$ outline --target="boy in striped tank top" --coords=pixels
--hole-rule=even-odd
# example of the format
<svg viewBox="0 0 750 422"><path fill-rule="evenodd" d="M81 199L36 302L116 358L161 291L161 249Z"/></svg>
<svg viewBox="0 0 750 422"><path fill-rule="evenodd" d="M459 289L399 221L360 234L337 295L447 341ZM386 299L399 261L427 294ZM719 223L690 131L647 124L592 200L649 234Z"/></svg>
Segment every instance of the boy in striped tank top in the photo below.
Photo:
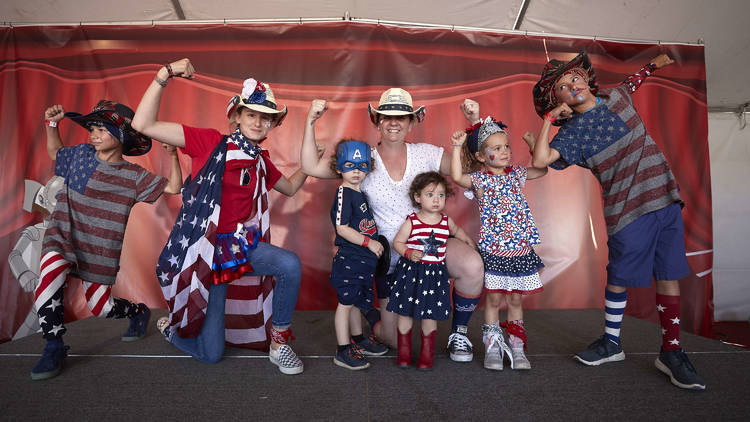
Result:
<svg viewBox="0 0 750 422"><path fill-rule="evenodd" d="M419 211L408 216L394 238L393 249L401 255L394 270L394 283L391 290L387 310L398 314L397 337L398 351L397 366L405 368L411 365L411 342L413 319L421 320L421 350L417 368L423 370L429 370L433 367L437 320L448 320L451 310L449 275L445 263L446 242L451 235L474 248L474 242L454 221L443 213L446 197L452 194L449 184L443 176L436 172L425 172L415 177L409 189L409 196L413 204Z"/></svg>
<svg viewBox="0 0 750 422"><path fill-rule="evenodd" d="M182 186L182 177L175 147L167 147L171 164L169 179L155 175L137 165L124 160L123 155L137 156L147 153L151 147L151 139L134 130L131 125L134 112L126 106L102 99L90 114L66 113L61 105L50 106L45 112L48 155L55 163L55 174L64 178L65 185L59 194L44 237L41 260L40 281L35 292L35 303L46 344L42 356L31 372L31 379L38 380L54 377L60 372L69 347L64 345L62 337L66 330L63 324L64 291L69 273L81 278L88 306L95 316L110 318L130 318L129 327L121 341L132 341L143 338L151 312L144 303L135 304L125 299L112 297L111 289L116 280L126 224L132 207L138 202L153 203L163 192L172 194L179 193ZM65 116L90 131L88 142L69 147L63 146L57 126Z"/></svg>
<svg viewBox="0 0 750 422"><path fill-rule="evenodd" d="M555 60L549 61L533 91L536 112L545 119L535 147L533 165L538 168L551 167L559 171L573 164L590 169L601 185L608 236L609 257L607 285L605 291L605 334L574 357L583 364L594 365L623 360L625 356L620 345L620 331L628 287L648 287L656 279L656 305L662 329L662 347L655 364L679 388L705 390L705 384L680 346L679 336L680 292L678 280L691 274L686 260L679 188L665 157L646 129L633 104L631 96L646 78L656 70L674 62L666 54L661 54L617 87L599 90L594 70L586 54L582 52L568 63ZM551 125L562 126L550 143L548 138Z"/></svg>

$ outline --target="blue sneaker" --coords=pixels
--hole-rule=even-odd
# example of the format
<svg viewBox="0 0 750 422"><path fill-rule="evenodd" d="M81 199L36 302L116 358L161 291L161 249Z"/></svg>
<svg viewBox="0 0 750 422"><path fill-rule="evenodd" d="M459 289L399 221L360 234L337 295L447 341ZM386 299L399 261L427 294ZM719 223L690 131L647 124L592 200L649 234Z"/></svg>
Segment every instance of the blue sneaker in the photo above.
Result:
<svg viewBox="0 0 750 422"><path fill-rule="evenodd" d="M380 356L385 354L389 351L388 347L378 340L372 334L360 342L355 342L352 338L351 342L356 345L360 353L364 355L371 356Z"/></svg>
<svg viewBox="0 0 750 422"><path fill-rule="evenodd" d="M705 383L697 374L695 369L682 349L667 351L661 351L659 356L655 361L655 365L660 371L669 376L672 384L680 388L698 390L705 390Z"/></svg>
<svg viewBox="0 0 750 422"><path fill-rule="evenodd" d="M370 364L360 352L359 347L355 344L350 344L342 351L337 351L333 359L334 364L352 370L359 370L368 368Z"/></svg>
<svg viewBox="0 0 750 422"><path fill-rule="evenodd" d="M620 345L603 335L602 337L591 343L585 351L576 354L574 358L586 365L593 366L597 366L601 364L610 362L621 361L625 359L625 355Z"/></svg>
<svg viewBox="0 0 750 422"><path fill-rule="evenodd" d="M35 366L31 369L31 380L39 380L48 379L56 376L61 372L63 360L67 357L67 353L69 346L64 345L61 339L48 341L43 351L42 356Z"/></svg>
<svg viewBox="0 0 750 422"><path fill-rule="evenodd" d="M145 304L141 303L137 305L141 308L141 312L130 319L130 324L127 331L121 336L121 341L126 342L136 341L144 337L147 330L147 326L151 313L149 308Z"/></svg>

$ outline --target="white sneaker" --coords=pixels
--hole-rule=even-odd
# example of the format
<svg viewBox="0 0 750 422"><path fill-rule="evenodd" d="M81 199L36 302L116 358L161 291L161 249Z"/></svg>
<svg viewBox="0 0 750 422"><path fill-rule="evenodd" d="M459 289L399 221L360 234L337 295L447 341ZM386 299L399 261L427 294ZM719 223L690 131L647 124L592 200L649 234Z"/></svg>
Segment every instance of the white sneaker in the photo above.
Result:
<svg viewBox="0 0 750 422"><path fill-rule="evenodd" d="M510 334L509 338L511 353L510 351L510 356L512 356L511 363L511 368L517 370L527 370L531 369L531 365L524 352L524 345L523 340Z"/></svg>
<svg viewBox="0 0 750 422"><path fill-rule="evenodd" d="M503 336L502 329L496 324L484 324L482 328L483 330L483 340L485 344L485 355L484 366L486 369L499 370L503 370L503 358L506 353L511 361L511 368L513 364L513 358L510 349L506 343Z"/></svg>
<svg viewBox="0 0 750 422"><path fill-rule="evenodd" d="M278 366L279 370L284 374L291 375L303 373L304 367L302 362L288 345L282 345L279 349L275 350L271 348L269 352L269 358L272 363Z"/></svg>
<svg viewBox="0 0 750 422"><path fill-rule="evenodd" d="M503 370L503 352L498 341L498 337L494 330L495 326L484 324L482 328L483 334L483 340L485 347L484 368L494 370Z"/></svg>

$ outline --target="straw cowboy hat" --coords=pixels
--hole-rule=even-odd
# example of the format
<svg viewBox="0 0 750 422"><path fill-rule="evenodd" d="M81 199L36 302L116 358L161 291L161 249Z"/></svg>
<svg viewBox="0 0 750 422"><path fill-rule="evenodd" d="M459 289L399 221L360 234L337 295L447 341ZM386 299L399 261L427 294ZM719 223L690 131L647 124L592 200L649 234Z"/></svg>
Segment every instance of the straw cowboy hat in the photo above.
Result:
<svg viewBox="0 0 750 422"><path fill-rule="evenodd" d="M414 110L412 103L412 97L408 92L400 88L391 88L382 93L377 109L368 104L368 111L371 121L377 125L378 121L378 114L391 116L408 115L414 115L419 123L424 120L425 113L425 107L421 106Z"/></svg>
<svg viewBox="0 0 750 422"><path fill-rule="evenodd" d="M230 118L232 114L240 107L246 107L253 110L275 116L275 126L279 126L287 114L287 107L285 106L281 109L278 108L273 92L267 83L259 82L252 78L249 78L244 81L241 95L236 95L231 98L227 107L227 117Z"/></svg>

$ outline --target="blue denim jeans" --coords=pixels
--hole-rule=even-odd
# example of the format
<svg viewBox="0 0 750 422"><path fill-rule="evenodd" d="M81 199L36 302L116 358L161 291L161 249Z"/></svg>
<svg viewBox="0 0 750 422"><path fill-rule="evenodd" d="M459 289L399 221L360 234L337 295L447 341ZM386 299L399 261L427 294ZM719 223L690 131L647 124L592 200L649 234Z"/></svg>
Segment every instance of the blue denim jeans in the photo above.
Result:
<svg viewBox="0 0 750 422"><path fill-rule="evenodd" d="M250 276L271 275L277 279L273 294L272 311L272 325L279 329L287 329L291 324L291 319L299 291L301 276L301 265L296 253L277 247L265 242L260 242L257 247L248 254L249 261L255 272L246 274ZM184 352L203 362L212 363L218 362L223 355L225 344L225 305L227 284L211 285L209 292L209 298L204 323L198 336L191 338L182 338L176 335L170 336L170 342Z"/></svg>

